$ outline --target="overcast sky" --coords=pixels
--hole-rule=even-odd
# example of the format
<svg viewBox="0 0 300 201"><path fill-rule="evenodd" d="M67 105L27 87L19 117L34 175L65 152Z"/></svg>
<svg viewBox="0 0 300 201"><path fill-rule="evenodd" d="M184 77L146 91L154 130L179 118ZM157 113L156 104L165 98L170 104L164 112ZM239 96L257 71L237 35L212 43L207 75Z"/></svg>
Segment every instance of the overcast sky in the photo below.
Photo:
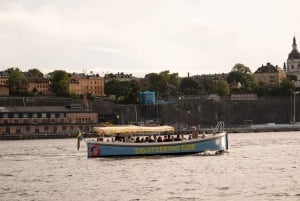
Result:
<svg viewBox="0 0 300 201"><path fill-rule="evenodd" d="M263 64L270 63L282 67L292 47L292 40L295 33L298 44L300 44L300 0L295 0L0 0L0 70L4 70L10 67L18 67L23 71L33 68L37 68L46 73L56 70L65 70L69 72L88 72L92 71L99 74L120 72L129 73L139 77L151 72L158 73L165 70L169 70L182 76L201 74L228 73L236 63L242 63L249 67L253 72Z"/></svg>

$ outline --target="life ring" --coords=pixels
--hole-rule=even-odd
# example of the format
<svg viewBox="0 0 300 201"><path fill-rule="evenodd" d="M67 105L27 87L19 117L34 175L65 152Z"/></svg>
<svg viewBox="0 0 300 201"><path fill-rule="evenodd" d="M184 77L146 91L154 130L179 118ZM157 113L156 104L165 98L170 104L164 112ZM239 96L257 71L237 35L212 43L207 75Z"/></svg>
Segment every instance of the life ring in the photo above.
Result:
<svg viewBox="0 0 300 201"><path fill-rule="evenodd" d="M92 145L89 149L90 155L93 157L97 157L99 155L100 151L99 147L96 145Z"/></svg>

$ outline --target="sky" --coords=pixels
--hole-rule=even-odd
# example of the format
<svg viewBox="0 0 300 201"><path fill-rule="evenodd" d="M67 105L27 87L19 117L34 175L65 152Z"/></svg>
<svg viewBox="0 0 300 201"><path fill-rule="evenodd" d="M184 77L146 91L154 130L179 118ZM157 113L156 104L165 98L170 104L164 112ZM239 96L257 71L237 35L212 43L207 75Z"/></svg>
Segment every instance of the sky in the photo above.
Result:
<svg viewBox="0 0 300 201"><path fill-rule="evenodd" d="M292 49L292 40L295 34L298 44L300 44L300 28L299 24L300 14L300 0L135 0L0 0L0 71L12 67L17 67L24 71L34 68L39 68L43 74L57 70L64 70L68 72L87 73L91 72L100 74L121 72L139 77L149 73L157 73L167 70L180 76L221 73L228 73L236 63L241 63L247 66L253 72L263 64L269 63L282 67Z"/></svg>

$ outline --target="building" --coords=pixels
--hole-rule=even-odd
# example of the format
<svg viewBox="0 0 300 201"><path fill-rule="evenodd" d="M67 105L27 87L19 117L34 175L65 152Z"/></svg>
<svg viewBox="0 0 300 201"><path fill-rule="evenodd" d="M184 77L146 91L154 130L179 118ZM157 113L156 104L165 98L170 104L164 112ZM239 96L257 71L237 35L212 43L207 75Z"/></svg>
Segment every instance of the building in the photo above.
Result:
<svg viewBox="0 0 300 201"><path fill-rule="evenodd" d="M256 83L263 83L270 87L274 87L279 86L282 81L286 78L286 74L281 68L277 66L273 66L271 63L267 63L266 66L263 65L254 72L253 76Z"/></svg>
<svg viewBox="0 0 300 201"><path fill-rule="evenodd" d="M74 94L78 95L85 94L89 94L93 96L99 97L100 96L104 96L104 78L99 76L98 74L96 75L95 75L74 74L73 74L70 79L69 84L69 94Z"/></svg>
<svg viewBox="0 0 300 201"><path fill-rule="evenodd" d="M46 95L51 93L50 91L50 87L49 80L46 78L41 77L37 77L27 76L28 82L29 80L27 88L28 92L32 92L36 94L44 94Z"/></svg>
<svg viewBox="0 0 300 201"><path fill-rule="evenodd" d="M82 107L76 107L68 106L70 107L58 106L30 106L26 107L20 106L14 107L0 107L0 135L39 135L44 134L66 135L78 132L78 128L79 129L84 132L90 132L94 126L98 125L98 113L85 109Z"/></svg>
<svg viewBox="0 0 300 201"><path fill-rule="evenodd" d="M300 54L297 48L297 45L295 36L294 35L292 47L292 51L290 52L288 56L287 62L288 63L284 64L284 69L286 72L286 74L292 76L296 78L296 80L294 83L296 87L300 87Z"/></svg>
<svg viewBox="0 0 300 201"><path fill-rule="evenodd" d="M8 77L8 73L7 71L3 71L1 72L0 73L0 96L9 96L9 88L7 84Z"/></svg>

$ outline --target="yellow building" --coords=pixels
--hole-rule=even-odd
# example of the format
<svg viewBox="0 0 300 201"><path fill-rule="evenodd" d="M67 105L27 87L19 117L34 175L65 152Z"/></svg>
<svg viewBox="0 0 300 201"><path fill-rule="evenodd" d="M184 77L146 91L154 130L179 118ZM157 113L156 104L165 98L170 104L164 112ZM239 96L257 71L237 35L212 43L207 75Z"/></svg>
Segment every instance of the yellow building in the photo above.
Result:
<svg viewBox="0 0 300 201"><path fill-rule="evenodd" d="M104 96L104 78L99 76L100 75L87 75L79 74L75 74L71 76L69 83L69 94L75 94L79 95L84 94L89 94L93 96Z"/></svg>
<svg viewBox="0 0 300 201"><path fill-rule="evenodd" d="M40 77L36 77L28 76L27 78L29 82L27 87L27 91L40 94L50 94L50 90L49 81L47 78Z"/></svg>
<svg viewBox="0 0 300 201"><path fill-rule="evenodd" d="M263 65L255 71L254 75L254 79L256 83L263 83L270 87L272 87L279 86L283 79L286 78L286 74L282 69L277 66L273 66L273 65L269 63L268 62L266 66Z"/></svg>

